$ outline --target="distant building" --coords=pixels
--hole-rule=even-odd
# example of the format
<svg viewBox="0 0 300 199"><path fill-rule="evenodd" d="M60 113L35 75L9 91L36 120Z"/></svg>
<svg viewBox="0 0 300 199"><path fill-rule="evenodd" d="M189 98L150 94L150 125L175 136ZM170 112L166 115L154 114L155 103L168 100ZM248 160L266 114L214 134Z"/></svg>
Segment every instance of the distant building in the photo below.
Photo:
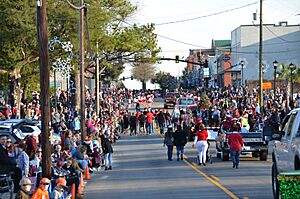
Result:
<svg viewBox="0 0 300 199"><path fill-rule="evenodd" d="M191 62L202 63L201 67L200 65L189 63L187 65L187 72L188 70L187 76L185 79L185 85L190 87L204 86L204 76L203 71L204 63L206 62L210 72L209 77L209 85L214 86L226 85L231 84L231 70L227 70L231 68L231 55L230 57L231 40L212 40L212 45L210 49L191 49L188 56L187 60Z"/></svg>
<svg viewBox="0 0 300 199"><path fill-rule="evenodd" d="M300 61L300 25L290 25L286 22L280 22L279 25L271 24L263 24L263 56L263 77L264 81L270 81L274 79L274 74L273 61L276 60L280 63L287 65L291 62L299 67ZM232 69L241 71L240 61L243 60L247 63L243 71L244 78L243 79L244 82L258 80L259 78L258 52L259 50L259 25L255 24L256 25L242 25L231 32L231 48L232 64L234 67Z"/></svg>

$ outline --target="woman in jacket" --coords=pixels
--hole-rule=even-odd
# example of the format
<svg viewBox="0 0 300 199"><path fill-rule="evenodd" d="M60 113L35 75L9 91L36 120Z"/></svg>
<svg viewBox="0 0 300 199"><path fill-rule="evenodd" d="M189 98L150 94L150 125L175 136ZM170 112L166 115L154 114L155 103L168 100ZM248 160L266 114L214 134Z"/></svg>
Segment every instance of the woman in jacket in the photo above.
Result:
<svg viewBox="0 0 300 199"><path fill-rule="evenodd" d="M169 125L168 128L167 132L165 134L164 142L163 146L167 145L168 151L167 149L168 160L171 161L172 161L173 148L174 144L173 142L174 140L172 128L172 125Z"/></svg>
<svg viewBox="0 0 300 199"><path fill-rule="evenodd" d="M201 165L204 164L202 165L206 166L206 154L208 147L207 139L208 135L208 133L203 124L199 126L199 131L197 131L195 137L193 147L196 145L198 153L198 157L199 163L197 164Z"/></svg>
<svg viewBox="0 0 300 199"><path fill-rule="evenodd" d="M179 125L178 124L177 129L174 133L173 138L174 136L174 142L173 142L176 147L177 153L177 161L179 161L179 156L180 154L180 159L183 160L184 146L186 145L187 141L187 133L186 135L182 129L181 125Z"/></svg>
<svg viewBox="0 0 300 199"><path fill-rule="evenodd" d="M111 142L110 138L109 140L109 135L107 131L105 134L106 135L101 135L101 144L103 152L105 156L105 170L112 170L112 158L113 148Z"/></svg>
<svg viewBox="0 0 300 199"><path fill-rule="evenodd" d="M228 136L228 144L230 145L231 157L233 164L233 168L234 168L238 169L239 163L240 152L241 152L243 144L244 144L242 137L238 130L240 128L236 125L232 127L233 132Z"/></svg>

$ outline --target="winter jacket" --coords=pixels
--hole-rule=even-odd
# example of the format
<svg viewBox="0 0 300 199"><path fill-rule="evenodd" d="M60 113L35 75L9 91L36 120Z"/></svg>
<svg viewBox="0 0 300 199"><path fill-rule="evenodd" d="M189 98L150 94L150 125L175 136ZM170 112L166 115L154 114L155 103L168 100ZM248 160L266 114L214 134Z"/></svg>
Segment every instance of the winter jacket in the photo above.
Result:
<svg viewBox="0 0 300 199"><path fill-rule="evenodd" d="M178 131L177 129L173 135L174 139L174 141L173 142L175 146L185 146L187 142L187 135L181 130Z"/></svg>
<svg viewBox="0 0 300 199"><path fill-rule="evenodd" d="M47 190L45 190L40 187L33 193L33 194L31 198L32 199L49 199L49 195Z"/></svg>
<svg viewBox="0 0 300 199"><path fill-rule="evenodd" d="M30 199L30 198L29 194L24 191L25 190L20 189L15 197L15 199Z"/></svg>
<svg viewBox="0 0 300 199"><path fill-rule="evenodd" d="M113 153L113 150L112 145L108 138L103 137L101 138L102 144L102 149L104 153L104 154Z"/></svg>
<svg viewBox="0 0 300 199"><path fill-rule="evenodd" d="M242 149L243 144L244 144L241 134L238 133L238 132L234 132L230 134L229 133L228 139L228 143L230 146L230 150L235 151L241 151Z"/></svg>
<svg viewBox="0 0 300 199"><path fill-rule="evenodd" d="M173 140L174 142L173 132L169 131L168 131L165 133L164 144L168 146L173 146L174 145Z"/></svg>

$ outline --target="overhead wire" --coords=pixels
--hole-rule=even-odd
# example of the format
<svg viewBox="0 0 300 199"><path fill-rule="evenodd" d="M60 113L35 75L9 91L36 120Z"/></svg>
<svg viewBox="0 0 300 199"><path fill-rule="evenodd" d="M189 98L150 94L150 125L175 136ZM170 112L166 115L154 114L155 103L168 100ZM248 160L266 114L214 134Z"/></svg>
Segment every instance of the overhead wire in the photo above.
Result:
<svg viewBox="0 0 300 199"><path fill-rule="evenodd" d="M251 3L237 7L233 8L218 12L212 13L207 15L203 15L198 17L191 18L179 20L166 22L155 24L157 26L166 25L170 24L181 23L189 21L197 20L198 19L205 18L218 15L229 12L240 9L251 6L252 5L256 4L259 2L257 1L252 3Z"/></svg>

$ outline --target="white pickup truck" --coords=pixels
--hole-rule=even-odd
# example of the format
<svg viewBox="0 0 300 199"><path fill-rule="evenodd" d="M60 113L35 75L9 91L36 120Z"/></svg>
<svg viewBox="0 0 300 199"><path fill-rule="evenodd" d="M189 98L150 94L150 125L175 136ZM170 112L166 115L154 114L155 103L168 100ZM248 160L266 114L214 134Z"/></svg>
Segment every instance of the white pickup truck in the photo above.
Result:
<svg viewBox="0 0 300 199"><path fill-rule="evenodd" d="M277 176L285 172L289 172L297 170L300 170L300 108L293 110L288 114L283 122L282 127L282 131L274 134L273 137L274 143L272 151L272 159L273 163L272 170L272 186L273 190L274 198L280 198L279 184Z"/></svg>

